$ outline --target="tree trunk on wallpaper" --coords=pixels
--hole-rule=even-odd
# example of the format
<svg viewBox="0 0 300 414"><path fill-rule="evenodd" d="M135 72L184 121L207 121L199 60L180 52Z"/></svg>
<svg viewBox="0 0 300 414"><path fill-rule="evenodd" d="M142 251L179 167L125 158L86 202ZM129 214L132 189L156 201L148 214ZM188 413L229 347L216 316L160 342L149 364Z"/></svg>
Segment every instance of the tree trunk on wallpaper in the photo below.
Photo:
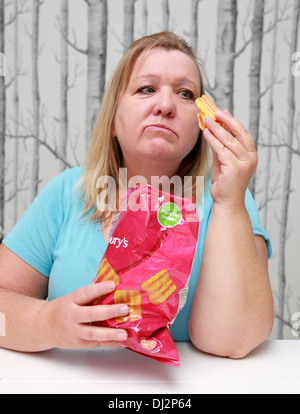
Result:
<svg viewBox="0 0 300 414"><path fill-rule="evenodd" d="M87 80L87 95L86 118L86 148L88 149L90 145L92 135L92 131L97 118L104 93L105 85L106 62L107 50L107 31L108 17L107 0L88 0L88 49L86 53L88 57Z"/></svg>
<svg viewBox="0 0 300 414"><path fill-rule="evenodd" d="M63 159L67 158L68 129L68 68L69 64L68 45L65 39L68 38L69 14L69 9L68 0L61 0L60 7L60 22L62 35L61 36L60 43L61 47L60 52L60 65L61 70L60 77L60 136L58 148L58 152ZM66 167L64 162L60 160L60 166L59 164L60 171L63 171Z"/></svg>
<svg viewBox="0 0 300 414"><path fill-rule="evenodd" d="M234 96L234 70L236 46L237 24L237 0L219 0L218 7L217 35L216 48L216 66L215 85L212 91L216 104L222 110L227 109L232 113L234 109L233 94Z"/></svg>
<svg viewBox="0 0 300 414"><path fill-rule="evenodd" d="M192 0L191 5L191 14L190 12L191 18L190 41L190 44L197 55L198 51L198 16L199 2L202 0Z"/></svg>
<svg viewBox="0 0 300 414"><path fill-rule="evenodd" d="M169 0L162 0L162 19L163 21L162 26L162 30L165 31L169 31L170 27L170 13Z"/></svg>
<svg viewBox="0 0 300 414"><path fill-rule="evenodd" d="M5 196L5 183L4 179L5 173L5 121L6 117L5 115L6 111L5 90L5 77L3 76L5 72L5 68L3 68L3 73L0 73L0 242L1 244L4 234L4 218ZM0 51L5 57L4 42L4 0L0 0ZM3 65L5 65L5 58L3 61Z"/></svg>
<svg viewBox="0 0 300 414"><path fill-rule="evenodd" d="M31 54L32 62L32 90L33 112L33 136L35 137L33 141L32 175L32 181L31 188L32 194L31 198L34 199L38 193L39 181L39 149L40 145L38 140L40 129L40 103L39 80L38 62L39 48L39 19L40 7L42 3L39 1L33 0L32 3L32 56Z"/></svg>
<svg viewBox="0 0 300 414"><path fill-rule="evenodd" d="M261 71L262 52L263 40L264 16L265 0L255 0L253 8L252 35L252 46L250 66L250 72L249 76L250 80L250 100L249 123L249 131L253 138L254 139L256 148L257 148L259 133L260 117L261 87L260 89ZM254 172L249 187L252 194L255 198L256 178L256 172Z"/></svg>
<svg viewBox="0 0 300 414"><path fill-rule="evenodd" d="M15 17L14 28L14 70L17 75L14 82L13 102L14 120L15 121L14 128L14 135L17 137L19 136L19 86L18 78L19 66L19 20L18 16L19 8L19 0L14 0L14 13ZM14 197L13 214L14 223L16 223L18 218L18 203L19 199L17 190L19 186L19 171L20 167L19 162L19 155L20 139L16 138L14 144L14 173L13 182L15 193Z"/></svg>
<svg viewBox="0 0 300 414"><path fill-rule="evenodd" d="M268 202L270 194L271 171L272 153L272 140L274 128L274 93L276 73L276 60L277 46L278 24L275 24L273 34L271 50L270 67L270 76L272 85L270 89L268 104L268 137L267 142L268 150L266 164L265 182L263 187L265 192L264 208L263 217L263 225L266 231L267 230L268 224L269 207ZM279 0L276 0L274 6L274 22L278 21Z"/></svg>
<svg viewBox="0 0 300 414"><path fill-rule="evenodd" d="M134 36L135 14L135 4L136 0L124 0L124 28L123 37L124 51L128 48L133 41L134 40Z"/></svg>
<svg viewBox="0 0 300 414"><path fill-rule="evenodd" d="M147 0L143 0L142 17L142 23L143 21L142 28L142 36L144 36L148 35L148 7Z"/></svg>
<svg viewBox="0 0 300 414"><path fill-rule="evenodd" d="M281 212L279 250L278 278L279 278L278 294L279 296L277 317L278 315L278 330L277 335L278 339L283 339L284 335L283 331L284 325L284 311L286 291L286 268L285 264L286 254L286 247L288 224L288 216L291 186L292 160L292 154L293 138L295 134L294 125L295 127L295 117L296 113L295 108L295 78L289 66L289 81L287 107L287 119L288 123L287 132L287 142L286 157L283 181L282 206ZM298 38L300 18L300 0L294 0L294 3L292 17L292 29L290 47L290 56L289 65L291 64L293 55L297 49Z"/></svg>

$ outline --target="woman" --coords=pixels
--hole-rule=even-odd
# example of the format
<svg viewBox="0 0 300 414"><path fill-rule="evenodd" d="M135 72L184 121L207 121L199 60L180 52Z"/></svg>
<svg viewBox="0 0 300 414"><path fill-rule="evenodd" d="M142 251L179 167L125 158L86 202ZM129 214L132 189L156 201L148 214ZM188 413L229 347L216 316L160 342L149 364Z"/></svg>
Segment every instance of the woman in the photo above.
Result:
<svg viewBox="0 0 300 414"><path fill-rule="evenodd" d="M198 248L191 275L190 287L186 305L177 318L171 330L174 340L191 340L200 350L217 355L238 358L245 356L268 337L273 325L273 303L268 274L268 257L271 253L270 240L261 227L256 209L247 187L257 164L257 156L252 138L243 126L227 111L217 113L217 119L227 125L231 134L207 117L205 133L199 131L195 101L204 91L202 78L197 60L189 46L172 33L165 32L143 38L133 43L117 67L108 86L94 131L93 140L84 171L78 168L65 171L49 183L0 246L0 310L6 317L7 334L0 339L0 346L26 352L41 351L55 347L68 348L90 348L102 346L121 346L127 335L125 330L92 326L91 322L104 320L129 313L126 305L87 306L91 301L114 290L115 286L110 282L90 285L107 244L114 212L113 203L99 187L99 179L105 176L115 180L117 194L122 191L120 168L126 169L127 183L138 175L150 184L153 175L171 177L175 175L193 177L193 193L197 194L196 176L204 176L207 183L202 208ZM213 163L210 170L210 145L213 155Z"/></svg>

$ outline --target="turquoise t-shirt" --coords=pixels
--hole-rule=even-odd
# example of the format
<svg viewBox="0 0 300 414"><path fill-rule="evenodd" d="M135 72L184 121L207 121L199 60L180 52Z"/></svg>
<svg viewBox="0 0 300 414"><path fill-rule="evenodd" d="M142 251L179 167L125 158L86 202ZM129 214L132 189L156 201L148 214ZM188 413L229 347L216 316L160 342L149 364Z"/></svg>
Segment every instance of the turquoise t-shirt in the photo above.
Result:
<svg viewBox="0 0 300 414"><path fill-rule="evenodd" d="M106 249L106 244L103 238L100 224L92 223L82 218L82 210L83 206L77 184L82 172L82 168L74 168L65 171L53 179L40 193L18 222L3 241L6 246L18 256L49 279L48 292L48 300L52 300L70 293L81 287L90 284L95 277L99 264ZM199 273L204 242L213 203L208 187L204 197L204 204L197 207L200 220L198 246L191 273L189 289L186 305L179 314L171 328L172 337L177 341L189 341L188 320L194 291ZM251 194L247 191L245 204L252 223L254 234L263 236L267 244L269 257L271 256L271 244L268 236L262 228L257 209Z"/></svg>

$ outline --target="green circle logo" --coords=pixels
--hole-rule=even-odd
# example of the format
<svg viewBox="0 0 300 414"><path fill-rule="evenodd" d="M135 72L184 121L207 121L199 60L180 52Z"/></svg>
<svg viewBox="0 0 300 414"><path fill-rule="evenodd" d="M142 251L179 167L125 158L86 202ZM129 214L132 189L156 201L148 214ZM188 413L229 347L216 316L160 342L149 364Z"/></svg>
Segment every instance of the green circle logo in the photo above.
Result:
<svg viewBox="0 0 300 414"><path fill-rule="evenodd" d="M158 212L158 220L161 225L165 227L170 228L176 226L180 221L182 217L182 215L177 205L173 203L164 203L160 208Z"/></svg>

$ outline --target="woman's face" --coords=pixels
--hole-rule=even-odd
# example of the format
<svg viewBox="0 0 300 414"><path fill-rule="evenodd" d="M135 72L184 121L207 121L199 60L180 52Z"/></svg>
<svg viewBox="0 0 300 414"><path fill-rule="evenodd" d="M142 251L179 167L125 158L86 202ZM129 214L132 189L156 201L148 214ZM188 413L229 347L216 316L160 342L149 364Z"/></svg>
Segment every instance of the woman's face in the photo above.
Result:
<svg viewBox="0 0 300 414"><path fill-rule="evenodd" d="M200 79L198 70L192 59L180 51L170 51L160 48L156 48L145 55L136 62L125 92L120 98L115 116L113 134L117 137L122 150L124 161L124 167L140 166L151 165L155 166L164 165L166 171L176 172L182 160L188 155L195 145L199 136L199 129L197 115L198 111L194 101L200 94Z"/></svg>

